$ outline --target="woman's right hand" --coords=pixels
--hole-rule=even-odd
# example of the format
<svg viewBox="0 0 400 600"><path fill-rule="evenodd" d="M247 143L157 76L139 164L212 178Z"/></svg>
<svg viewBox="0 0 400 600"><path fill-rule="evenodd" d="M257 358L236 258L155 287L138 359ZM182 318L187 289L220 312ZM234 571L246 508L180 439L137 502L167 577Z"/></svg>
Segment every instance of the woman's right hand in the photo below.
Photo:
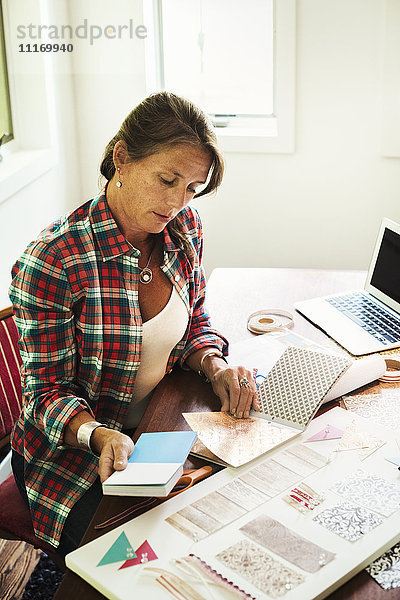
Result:
<svg viewBox="0 0 400 600"><path fill-rule="evenodd" d="M130 437L124 434L105 427L97 427L93 432L91 438L91 446L96 453L100 455L99 462L99 473L101 484L115 471L120 471L126 469L128 462L128 458L132 455L134 448L134 444Z"/></svg>

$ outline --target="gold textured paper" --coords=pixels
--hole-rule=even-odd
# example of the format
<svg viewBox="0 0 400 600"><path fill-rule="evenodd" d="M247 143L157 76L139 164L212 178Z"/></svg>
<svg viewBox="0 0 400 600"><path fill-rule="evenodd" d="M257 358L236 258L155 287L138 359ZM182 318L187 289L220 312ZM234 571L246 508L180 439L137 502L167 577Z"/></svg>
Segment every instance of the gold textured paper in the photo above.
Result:
<svg viewBox="0 0 400 600"><path fill-rule="evenodd" d="M359 455L361 460L363 460L387 442L378 438L373 434L359 429L354 419L347 427L335 451L358 450Z"/></svg>
<svg viewBox="0 0 400 600"><path fill-rule="evenodd" d="M259 419L237 419L224 412L205 412L201 413L182 413L185 419L194 432L196 431L199 439L210 451L220 459L232 466L238 467L274 448L297 435L298 431Z"/></svg>

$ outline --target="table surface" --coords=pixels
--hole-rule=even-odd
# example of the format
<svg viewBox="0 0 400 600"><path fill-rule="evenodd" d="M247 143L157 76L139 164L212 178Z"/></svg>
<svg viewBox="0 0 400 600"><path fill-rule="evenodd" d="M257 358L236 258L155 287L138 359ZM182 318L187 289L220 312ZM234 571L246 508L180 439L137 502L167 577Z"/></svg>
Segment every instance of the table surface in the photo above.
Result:
<svg viewBox="0 0 400 600"><path fill-rule="evenodd" d="M343 271L303 269L220 268L213 271L207 285L207 304L214 326L232 343L254 336L246 328L248 314L263 309L281 309L290 311L294 316L294 331L321 344L341 350L337 344L293 309L294 302L314 297L363 287L366 273L361 271ZM195 374L177 369L164 378L157 388L149 405L135 433L134 440L143 432L168 430L189 429L182 416L182 412L193 412L219 409L220 405L210 386ZM329 596L329 600L391 600L400 598L400 589L384 591L365 571L361 572ZM81 544L96 538L112 529L94 530L95 525L142 501L138 498L104 497L101 502ZM73 597L89 600L101 600L105 597L71 571L67 571L55 595L53 600L69 600ZM379 394L380 390L394 384L369 384L361 392ZM186 468L202 466L203 461L190 457L185 464Z"/></svg>

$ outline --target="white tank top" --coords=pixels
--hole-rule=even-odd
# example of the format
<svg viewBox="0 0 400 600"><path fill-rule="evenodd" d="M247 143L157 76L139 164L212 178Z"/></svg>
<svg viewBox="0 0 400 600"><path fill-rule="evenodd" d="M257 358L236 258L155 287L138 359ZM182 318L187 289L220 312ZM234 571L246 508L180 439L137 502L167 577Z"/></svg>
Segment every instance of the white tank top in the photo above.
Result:
<svg viewBox="0 0 400 600"><path fill-rule="evenodd" d="M182 338L188 325L188 313L185 305L174 286L168 302L161 312L151 319L143 323L142 346L141 361L136 376L131 404L130 403L124 424L125 429L132 428L137 426L146 408L151 396L151 392L161 380L165 374L167 363L172 350Z"/></svg>

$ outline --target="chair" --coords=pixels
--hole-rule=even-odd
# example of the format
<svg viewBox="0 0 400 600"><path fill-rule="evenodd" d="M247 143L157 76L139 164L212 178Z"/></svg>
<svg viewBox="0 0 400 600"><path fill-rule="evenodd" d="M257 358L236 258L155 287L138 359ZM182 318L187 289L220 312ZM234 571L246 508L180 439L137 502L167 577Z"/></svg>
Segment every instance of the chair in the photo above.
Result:
<svg viewBox="0 0 400 600"><path fill-rule="evenodd" d="M22 410L22 397L20 373L20 367L22 362L18 346L18 334L11 306L0 311L0 448L9 443L11 431ZM65 566L61 558L54 552L54 548L49 544L35 537L33 528L30 513L20 494L15 482L14 476L10 475L0 485L0 538L10 540L18 540L26 542L43 551L50 556L59 567L65 570Z"/></svg>

